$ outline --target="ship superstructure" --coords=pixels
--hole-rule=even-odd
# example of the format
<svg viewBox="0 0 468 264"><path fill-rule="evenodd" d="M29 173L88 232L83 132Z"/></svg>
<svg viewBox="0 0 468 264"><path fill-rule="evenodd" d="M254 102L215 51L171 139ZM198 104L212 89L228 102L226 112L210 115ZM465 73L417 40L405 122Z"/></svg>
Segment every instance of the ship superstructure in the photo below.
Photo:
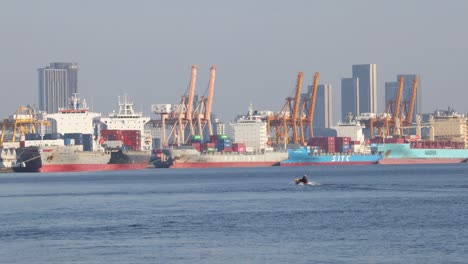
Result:
<svg viewBox="0 0 468 264"><path fill-rule="evenodd" d="M59 108L58 113L48 114L47 117L55 120L57 128L56 133L62 134L75 133L89 134L93 134L94 131L93 126L93 122L101 117L101 113L90 112L85 99L80 99L76 93L68 101L68 107L63 108Z"/></svg>
<svg viewBox="0 0 468 264"><path fill-rule="evenodd" d="M240 142L245 144L246 150L252 152L258 152L268 150L271 148L267 145L268 139L267 122L263 121L261 115L256 115L253 110L252 106L250 106L247 116L238 116L236 122L230 124L233 129L233 142Z"/></svg>
<svg viewBox="0 0 468 264"><path fill-rule="evenodd" d="M106 126L106 130L117 130L121 131L128 130L135 130L139 131L140 137L140 150L147 151L151 151L151 130L145 130L145 124L149 122L151 118L143 116L143 113L134 111L134 103L128 100L127 96L123 96L122 99L120 96L118 101L119 107L119 113L114 112L110 113L108 118L101 118L101 122Z"/></svg>

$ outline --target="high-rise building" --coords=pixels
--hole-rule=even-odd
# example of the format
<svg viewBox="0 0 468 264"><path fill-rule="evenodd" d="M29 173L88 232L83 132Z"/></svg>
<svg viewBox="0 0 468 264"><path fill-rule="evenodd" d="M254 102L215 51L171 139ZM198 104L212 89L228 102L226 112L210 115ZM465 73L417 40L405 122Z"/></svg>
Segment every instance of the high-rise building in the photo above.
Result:
<svg viewBox="0 0 468 264"><path fill-rule="evenodd" d="M74 94L78 92L78 67L77 63L63 63L55 62L43 68L38 68L39 102L39 110L49 113L56 113L59 108L66 107L68 99Z"/></svg>
<svg viewBox="0 0 468 264"><path fill-rule="evenodd" d="M341 104L342 108L341 115L341 122L347 122L350 114L355 117L359 114L359 79L355 78L343 78L341 81Z"/></svg>
<svg viewBox="0 0 468 264"><path fill-rule="evenodd" d="M333 116L332 107L332 88L331 84L325 84L319 85L317 87L316 104L315 102L314 116L313 127L316 128L329 128L333 125L332 122L332 114ZM312 85L309 85L307 94L303 94L303 96L310 100L310 96L312 92Z"/></svg>
<svg viewBox="0 0 468 264"><path fill-rule="evenodd" d="M358 115L361 113L377 113L377 92L376 69L376 64L363 64L361 65L352 65L352 77L359 80L359 86L358 95L359 101Z"/></svg>
<svg viewBox="0 0 468 264"><path fill-rule="evenodd" d="M411 99L414 80L417 75L415 74L407 74L403 75L399 74L401 75L397 75L397 82L385 82L385 103L387 108L390 103L394 106L399 86L399 81L400 77L404 77L402 98L400 103L403 106L402 111L408 111L409 105ZM412 120L415 121L416 115L421 112L421 80L419 77L416 93L416 97L413 114Z"/></svg>

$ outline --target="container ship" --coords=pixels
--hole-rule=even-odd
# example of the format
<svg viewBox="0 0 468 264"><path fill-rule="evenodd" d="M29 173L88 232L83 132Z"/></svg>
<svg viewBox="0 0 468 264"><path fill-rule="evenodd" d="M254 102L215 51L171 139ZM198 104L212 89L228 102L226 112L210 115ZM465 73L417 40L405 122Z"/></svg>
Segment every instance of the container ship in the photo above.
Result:
<svg viewBox="0 0 468 264"><path fill-rule="evenodd" d="M106 150L111 151L111 155L110 164L123 164L132 169L147 169L151 156L151 130L145 130L145 124L149 122L151 118L143 116L143 113L134 111L134 103L128 100L127 96L118 97L119 113L111 112L107 118L101 118L101 123L105 129L100 130L99 141L100 145L104 146Z"/></svg>
<svg viewBox="0 0 468 264"><path fill-rule="evenodd" d="M14 172L58 172L81 171L97 171L102 170L119 169L116 167L108 166L111 156L110 152L102 151L83 151L81 146L75 146L65 145L61 146L57 145L53 146L46 146L48 140L43 140L44 145L32 146L20 148L17 149L17 165L12 167Z"/></svg>
<svg viewBox="0 0 468 264"><path fill-rule="evenodd" d="M170 148L162 150L162 152L166 158L166 162L164 163L158 162L157 167L181 168L205 168L228 167L254 167L279 166L280 162L287 158L287 151L281 151L246 152L244 145L238 143L233 144L232 150L225 150L219 151L211 147L211 143L206 143L204 149L197 149L197 143L195 146L179 147Z"/></svg>
<svg viewBox="0 0 468 264"><path fill-rule="evenodd" d="M82 100L75 94L69 101L68 107L59 109L58 113L50 114L47 117L55 120L57 133L41 134L27 134L20 140L20 147L16 149L16 165L12 167L15 172L58 172L81 171L120 170L124 170L145 168L149 159L149 152L143 152L147 155L132 155L133 152L142 153L139 151L133 151L128 156L125 148L136 147L136 143L129 146L122 144L120 148L109 148L97 140L94 130L93 122L99 119L100 113L89 112L85 99Z"/></svg>
<svg viewBox="0 0 468 264"><path fill-rule="evenodd" d="M288 149L288 159L281 162L280 166L302 166L325 165L356 165L377 164L382 157L380 154L371 151L369 147L361 144L360 141L351 141L351 137L319 137L310 139L307 146L300 147L295 149Z"/></svg>
<svg viewBox="0 0 468 264"><path fill-rule="evenodd" d="M465 142L437 141L420 141L406 142L402 137L393 142L389 142L377 144L378 152L384 156L379 162L379 164L434 164L457 163L468 162L468 149L465 148Z"/></svg>
<svg viewBox="0 0 468 264"><path fill-rule="evenodd" d="M212 135L209 137L209 141L203 143L201 135L193 135L191 138L191 144L187 146L171 146L155 153L159 157L154 163L155 167L176 168L203 168L226 167L252 167L279 166L280 162L286 159L288 155L285 149L279 150L275 150L268 145L267 124L261 120L261 116L255 114L250 106L248 115L238 117L235 122L231 124L234 135L234 139L224 134Z"/></svg>

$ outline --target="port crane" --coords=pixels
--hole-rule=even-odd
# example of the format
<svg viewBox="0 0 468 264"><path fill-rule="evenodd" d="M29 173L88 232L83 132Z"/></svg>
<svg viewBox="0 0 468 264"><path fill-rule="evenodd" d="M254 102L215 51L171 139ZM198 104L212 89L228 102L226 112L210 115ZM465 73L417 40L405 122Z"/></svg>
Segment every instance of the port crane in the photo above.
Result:
<svg viewBox="0 0 468 264"><path fill-rule="evenodd" d="M319 73L317 72L314 77L312 92L310 98L305 98L301 103L301 90L303 78L303 72L299 72L297 78L294 97L287 97L283 106L277 114L267 117L267 130L274 134L274 138L273 142L279 145L291 143L298 144L305 144L304 128L309 127L309 135L313 135L313 131L312 124L316 98Z"/></svg>
<svg viewBox="0 0 468 264"><path fill-rule="evenodd" d="M161 140L163 146L168 146L169 144L178 145L189 143L188 142L191 136L202 136L203 132L208 124L209 134L212 135L213 131L211 124L211 115L213 100L216 68L213 65L210 69L210 77L207 97L202 96L197 100L195 100L196 97L195 92L197 73L197 65L192 65L188 94L183 95L179 104L173 104L153 105L152 108L154 113L160 115L160 120L152 120L153 125L161 127Z"/></svg>
<svg viewBox="0 0 468 264"><path fill-rule="evenodd" d="M412 126L412 119L413 117L415 104L417 92L417 87L419 83L419 76L416 75L413 81L413 85L412 88L410 101L409 101L407 109L408 109L406 116L405 122L405 126Z"/></svg>
<svg viewBox="0 0 468 264"><path fill-rule="evenodd" d="M416 98L417 88L419 81L418 75L414 78L410 97L409 101L402 101L403 91L404 77L400 76L398 83L398 88L395 101L388 101L385 112L379 116L371 118L363 123L370 128L370 138L373 139L377 135L383 138L390 136L396 137L405 135L404 130L413 127L412 120Z"/></svg>
<svg viewBox="0 0 468 264"><path fill-rule="evenodd" d="M287 97L283 106L276 114L267 118L267 131L274 130L275 138L275 143L279 145L282 144L287 145L291 140L297 143L298 138L297 133L297 114L299 106L301 85L302 87L303 72L299 72L296 83L295 93L295 97ZM292 129L293 135L292 139L289 138L289 133Z"/></svg>
<svg viewBox="0 0 468 264"><path fill-rule="evenodd" d="M0 139L0 146L3 146L3 142L16 142L27 134L30 133L36 133L40 130L37 128L47 126L51 123L46 119L44 114L41 119L37 119L37 115L31 107L25 106L20 106L8 119L4 119L0 122L1 130L2 128Z"/></svg>
<svg viewBox="0 0 468 264"><path fill-rule="evenodd" d="M198 129L196 133L192 133L191 135L198 135L202 136L202 135L208 125L208 133L210 136L213 135L213 130L211 120L212 107L214 91L214 87L216 71L216 69L213 65L210 69L210 76L208 88L207 96L201 96L196 105L196 107L193 113L195 120L195 124Z"/></svg>
<svg viewBox="0 0 468 264"><path fill-rule="evenodd" d="M318 85L318 81L320 74L319 72L315 72L314 79L312 88L312 92L310 97L309 102L307 117L307 123L309 127L309 138L310 138L314 137L313 126L314 117L316 100L317 94ZM307 106L307 101L305 101L305 105Z"/></svg>
<svg viewBox="0 0 468 264"><path fill-rule="evenodd" d="M370 138L374 139L376 134L380 137L385 138L391 135L395 136L400 135L401 121L401 99L403 92L404 77L402 75L399 79L398 88L396 98L394 102L388 102L385 112L378 116L362 121L369 128L370 132Z"/></svg>

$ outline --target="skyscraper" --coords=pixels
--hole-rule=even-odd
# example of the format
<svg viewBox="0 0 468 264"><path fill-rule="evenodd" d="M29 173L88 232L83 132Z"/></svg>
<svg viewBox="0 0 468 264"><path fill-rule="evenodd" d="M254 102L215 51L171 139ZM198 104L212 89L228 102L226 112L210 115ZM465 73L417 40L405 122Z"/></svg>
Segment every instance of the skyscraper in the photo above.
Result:
<svg viewBox="0 0 468 264"><path fill-rule="evenodd" d="M352 65L352 77L359 80L359 86L358 95L359 101L358 115L361 113L377 113L377 93L376 70L376 64L363 64L361 65Z"/></svg>
<svg viewBox="0 0 468 264"><path fill-rule="evenodd" d="M315 107L314 111L314 115L313 128L329 128L333 125L332 122L332 114L333 116L332 107L332 88L331 84L323 84L317 86L317 91ZM307 100L308 104L310 105L309 101L311 96L312 90L312 85L309 85L307 93L303 93L301 96L301 100Z"/></svg>
<svg viewBox="0 0 468 264"><path fill-rule="evenodd" d="M417 74L407 74L403 75L399 74L401 75L397 75L397 82L385 82L385 102L387 107L389 103L392 103L394 108L394 102L395 102L399 86L399 81L400 77L404 77L402 98L400 103L403 106L402 111L407 112L409 107L409 104L411 99L414 79L416 78ZM412 120L415 122L416 114L421 113L421 80L419 77L419 81L416 92L416 97L413 114Z"/></svg>
<svg viewBox="0 0 468 264"><path fill-rule="evenodd" d="M56 113L59 108L66 106L68 98L70 98L73 94L78 92L78 67L77 63L63 63L55 62L43 68L38 68L39 104L39 110L49 113Z"/></svg>
<svg viewBox="0 0 468 264"><path fill-rule="evenodd" d="M315 108L314 115L314 122L313 127L322 128L329 128L333 126L332 121L332 88L331 84L326 84L322 85L317 85L317 95Z"/></svg>
<svg viewBox="0 0 468 264"><path fill-rule="evenodd" d="M350 113L355 117L360 114L359 113L359 79L355 78L343 78L341 81L341 104L342 108L341 115L341 121L344 122L348 121L348 117Z"/></svg>

